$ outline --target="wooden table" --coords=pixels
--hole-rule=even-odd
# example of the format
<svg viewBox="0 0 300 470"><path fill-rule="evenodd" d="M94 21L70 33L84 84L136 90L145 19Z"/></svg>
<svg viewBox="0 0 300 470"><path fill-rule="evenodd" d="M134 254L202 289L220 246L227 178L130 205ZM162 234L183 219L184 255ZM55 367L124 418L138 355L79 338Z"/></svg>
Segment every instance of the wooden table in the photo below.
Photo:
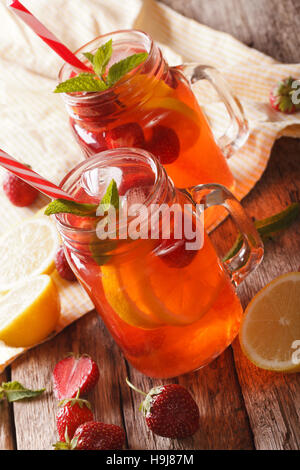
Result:
<svg viewBox="0 0 300 470"><path fill-rule="evenodd" d="M38 400L2 406L0 422L0 449L50 449L52 443L58 439L55 430L55 415L56 405L51 389L51 373L55 363L69 351L89 353L99 364L101 373L99 384L90 396L97 418L105 422L118 424L126 429L128 449L300 449L300 374L283 375L259 370L244 357L237 341L222 355L208 366L196 373L180 377L175 381L189 388L195 397L200 409L201 419L200 430L191 438L179 441L160 438L149 432L139 411L140 398L124 384L127 374L133 383L146 390L162 382L144 377L128 365L107 333L96 313L91 312L51 341L32 350L18 360L0 376L0 380L17 380L36 388L46 386L48 392ZM208 25L232 34L247 44L284 62L299 62L300 40L299 32L300 20L300 0L226 0L163 0L165 4L172 6L182 13ZM260 218L282 209L291 202L300 201L300 141L286 138L278 141L274 147L268 167L261 180L243 202L250 215ZM264 263L243 285L238 292L245 307L256 292L277 275L292 270L297 270L300 265L300 220L275 241L267 242ZM220 231L226 231L226 225Z"/></svg>

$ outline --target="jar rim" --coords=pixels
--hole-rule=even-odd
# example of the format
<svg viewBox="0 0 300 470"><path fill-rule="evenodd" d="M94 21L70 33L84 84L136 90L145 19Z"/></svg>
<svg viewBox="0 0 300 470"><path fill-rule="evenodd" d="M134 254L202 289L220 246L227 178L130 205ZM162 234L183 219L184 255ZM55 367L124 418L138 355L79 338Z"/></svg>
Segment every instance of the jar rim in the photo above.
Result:
<svg viewBox="0 0 300 470"><path fill-rule="evenodd" d="M147 197L143 204L148 207L154 200L161 198L168 189L168 185L171 184L174 192L174 185L168 177L165 170L156 157L149 152L142 149L122 147L122 148L108 150L100 152L92 157L79 163L66 174L58 186L68 193L81 176L83 171L94 168L106 168L109 166L113 166L113 163L118 161L121 162L125 158L134 160L137 166L142 163L146 163L153 172L155 179L150 193ZM68 232L93 233L97 229L93 229L81 227L74 227L62 219L64 214L54 214L55 221L62 230L67 230Z"/></svg>
<svg viewBox="0 0 300 470"><path fill-rule="evenodd" d="M153 56L155 47L154 41L149 34L141 30L135 29L126 29L122 30L119 30L97 36L97 37L85 44L76 50L74 54L78 57L81 52L98 41L105 38L119 35L132 34L138 36L143 37L147 40L148 44L148 55L147 59L138 66L136 68L134 75L143 67L150 61ZM110 92L118 88L118 82L115 85L108 89L103 91L88 93L84 95L78 96L78 94L72 93L62 93L62 95L70 99L75 98L76 100L80 99L82 101L88 101L93 98L99 97L99 96L103 97ZM63 81L63 74L76 69L76 68L65 62L61 68L58 75L59 82ZM129 77L122 81L122 86L132 78L132 74Z"/></svg>

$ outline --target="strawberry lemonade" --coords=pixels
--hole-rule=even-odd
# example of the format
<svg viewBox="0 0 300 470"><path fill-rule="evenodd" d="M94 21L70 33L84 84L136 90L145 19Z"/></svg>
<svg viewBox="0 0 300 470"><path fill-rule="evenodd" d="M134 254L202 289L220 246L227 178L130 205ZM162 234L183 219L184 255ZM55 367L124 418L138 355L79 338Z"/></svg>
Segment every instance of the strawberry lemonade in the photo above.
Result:
<svg viewBox="0 0 300 470"><path fill-rule="evenodd" d="M173 377L201 367L221 353L232 341L238 331L243 311L228 273L222 264L207 234L202 230L202 245L198 250L187 248L185 234L179 240L175 235L175 217L172 221L169 239L163 239L160 232L156 239L147 237L138 239L117 237L99 240L96 230L97 218L61 213L55 216L58 228L62 237L68 260L77 277L91 298L104 323L130 363L144 374L154 377ZM168 205L176 203L184 209L184 205L190 202L185 193L175 189L161 165L143 150L122 149L103 153L80 164L64 178L61 186L83 204L99 203L113 177L120 197L120 208L125 201L130 205L139 201L148 208L155 203ZM193 209L187 216L196 228L198 215ZM119 224L117 234L121 233Z"/></svg>
<svg viewBox="0 0 300 470"><path fill-rule="evenodd" d="M207 120L194 95L189 82L182 72L182 67L169 67L162 56L161 52L148 35L139 31L120 31L103 36L82 47L77 53L81 59L85 56L91 61L90 65L107 86L102 91L88 92L89 86L75 89L88 91L62 93L70 118L70 123L75 137L87 158L92 156L103 150L125 147L143 148L154 154L164 166L177 187L187 187L199 183L213 182L222 184L232 190L234 186L234 180L222 151L217 144ZM117 76L119 80L114 80L113 85L109 86L109 75L111 70L119 68L115 65L137 54L144 54L144 60L128 73L121 75L119 69ZM76 73L66 63L59 75L60 84L56 91L60 92L73 90L61 86L67 79L76 78ZM99 67L99 55L104 62L104 67ZM111 43L110 55L105 55L109 43ZM102 49L102 55L95 51ZM98 60L92 61L97 56Z"/></svg>

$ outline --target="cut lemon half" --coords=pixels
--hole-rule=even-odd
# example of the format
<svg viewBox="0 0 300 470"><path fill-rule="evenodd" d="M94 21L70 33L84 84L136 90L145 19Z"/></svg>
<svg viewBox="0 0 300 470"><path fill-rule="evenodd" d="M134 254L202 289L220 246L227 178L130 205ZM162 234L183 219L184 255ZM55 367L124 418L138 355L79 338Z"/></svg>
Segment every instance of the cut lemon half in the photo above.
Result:
<svg viewBox="0 0 300 470"><path fill-rule="evenodd" d="M300 272L293 272L287 274L281 275L266 286L255 296L246 309L239 336L241 346L243 351L249 360L259 367L264 369L283 372L292 372L300 370Z"/></svg>
<svg viewBox="0 0 300 470"><path fill-rule="evenodd" d="M37 344L43 340L54 330L59 318L60 312L60 306L59 295L55 284L51 277L47 275L40 275L29 279L0 298L0 340L12 347L28 347Z"/></svg>
<svg viewBox="0 0 300 470"><path fill-rule="evenodd" d="M60 243L59 235L53 222L48 217L33 217L20 224L10 231L4 234L0 239L0 257L1 261L0 272L0 292L5 292L16 287L22 282L30 277L42 274L50 274L54 269L54 257Z"/></svg>

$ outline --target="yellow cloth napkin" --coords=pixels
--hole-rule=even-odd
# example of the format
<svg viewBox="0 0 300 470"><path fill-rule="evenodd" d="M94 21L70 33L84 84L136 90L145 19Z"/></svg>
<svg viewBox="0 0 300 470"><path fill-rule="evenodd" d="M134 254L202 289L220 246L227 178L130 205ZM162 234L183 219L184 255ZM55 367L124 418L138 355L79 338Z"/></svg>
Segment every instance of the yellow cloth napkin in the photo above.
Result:
<svg viewBox="0 0 300 470"><path fill-rule="evenodd" d="M24 0L24 4L52 31L74 51L97 36L114 30L132 28L145 30L159 43L169 64L174 65L184 62L197 62L214 66L221 71L244 106L251 130L248 142L230 159L229 163L237 182L237 196L243 198L260 178L267 164L272 146L276 138L282 135L298 137L300 133L300 114L285 115L272 111L268 103L269 90L277 81L290 75L300 77L300 64L281 64L269 57L244 45L229 35L215 31L190 19L184 17L162 4L152 0L59 0ZM19 159L31 165L37 171L57 184L68 170L83 158L81 153L69 130L67 115L60 96L52 93L62 60L53 52L17 17L7 8L5 0L0 0L0 90L1 124L0 147ZM62 302L62 314L59 330L93 308L91 302L80 286L66 283L57 278ZM31 208L23 209L12 206L0 190L0 234L14 224L31 215L47 201L43 197ZM0 347L0 371L25 350L6 347L3 343ZM203 103L205 111L220 126L224 119L222 107L215 103ZM0 180L4 173L0 169ZM200 103L203 95L199 95Z"/></svg>

